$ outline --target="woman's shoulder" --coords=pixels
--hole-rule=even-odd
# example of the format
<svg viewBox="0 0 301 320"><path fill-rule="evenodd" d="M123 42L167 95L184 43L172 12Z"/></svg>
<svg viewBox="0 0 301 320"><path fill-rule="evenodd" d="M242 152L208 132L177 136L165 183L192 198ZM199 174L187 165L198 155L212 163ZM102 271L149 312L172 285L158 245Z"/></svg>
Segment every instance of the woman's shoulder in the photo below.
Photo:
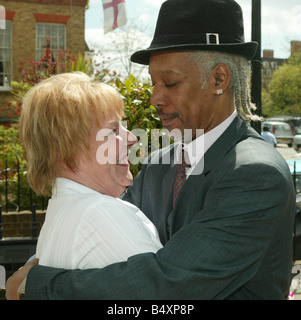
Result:
<svg viewBox="0 0 301 320"><path fill-rule="evenodd" d="M85 196L84 199L85 203L86 203L84 211L82 215L82 219L99 218L104 218L108 216L112 219L113 218L123 217L127 216L127 217L131 216L139 211L140 211L136 206L126 201L103 194L99 194L95 193L96 194L90 194Z"/></svg>

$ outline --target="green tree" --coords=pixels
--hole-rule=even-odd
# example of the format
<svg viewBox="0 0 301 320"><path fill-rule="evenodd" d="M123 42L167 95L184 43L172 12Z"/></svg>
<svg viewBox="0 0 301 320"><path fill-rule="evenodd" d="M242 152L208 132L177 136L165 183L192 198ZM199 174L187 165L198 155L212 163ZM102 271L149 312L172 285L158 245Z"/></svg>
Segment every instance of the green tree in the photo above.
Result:
<svg viewBox="0 0 301 320"><path fill-rule="evenodd" d="M301 53L297 53L290 58L287 63L283 65L274 73L273 78L270 84L269 89L269 94L265 93L263 95L263 111L264 115L269 116L282 114L289 115L297 115L301 114Z"/></svg>
<svg viewBox="0 0 301 320"><path fill-rule="evenodd" d="M7 167L15 166L19 159L21 168L24 168L26 163L25 158L24 150L19 142L19 135L17 126L15 124L8 128L0 124L0 168L4 168L7 163Z"/></svg>

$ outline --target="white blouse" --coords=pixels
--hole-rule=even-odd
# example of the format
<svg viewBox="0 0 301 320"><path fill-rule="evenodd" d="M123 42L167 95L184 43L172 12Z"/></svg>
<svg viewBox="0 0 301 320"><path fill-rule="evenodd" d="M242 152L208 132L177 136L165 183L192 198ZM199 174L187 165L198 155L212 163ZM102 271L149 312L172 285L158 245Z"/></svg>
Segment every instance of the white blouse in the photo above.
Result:
<svg viewBox="0 0 301 320"><path fill-rule="evenodd" d="M70 269L100 268L113 263L124 261L129 257L136 254L147 252L156 252L162 247L155 227L147 217L135 206L125 201L101 194L89 188L70 180L62 178L57 178L52 197L49 202L46 214L46 218L40 233L37 245L37 257L40 265Z"/></svg>

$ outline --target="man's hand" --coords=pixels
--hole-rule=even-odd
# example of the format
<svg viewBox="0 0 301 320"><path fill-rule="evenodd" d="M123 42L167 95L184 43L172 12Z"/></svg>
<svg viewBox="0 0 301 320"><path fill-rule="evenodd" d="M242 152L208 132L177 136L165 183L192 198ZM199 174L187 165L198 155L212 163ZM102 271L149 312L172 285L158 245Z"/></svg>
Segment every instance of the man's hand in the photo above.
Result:
<svg viewBox="0 0 301 320"><path fill-rule="evenodd" d="M34 259L34 260L28 262L11 276L7 281L6 284L6 299L9 300L19 300L18 293L18 289L23 281L27 276L30 270L33 266L37 265L39 260L38 259Z"/></svg>

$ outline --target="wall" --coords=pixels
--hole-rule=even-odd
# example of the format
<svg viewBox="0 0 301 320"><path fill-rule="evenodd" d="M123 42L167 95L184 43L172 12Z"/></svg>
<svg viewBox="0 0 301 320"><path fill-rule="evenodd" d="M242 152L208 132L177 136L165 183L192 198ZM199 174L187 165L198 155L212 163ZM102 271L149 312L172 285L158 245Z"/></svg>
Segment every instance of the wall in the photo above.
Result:
<svg viewBox="0 0 301 320"><path fill-rule="evenodd" d="M23 212L14 212L2 213L2 238L11 237L32 237L32 213L29 211L25 211ZM45 217L45 212L38 211L36 212L37 230L37 235L38 235L43 224Z"/></svg>
<svg viewBox="0 0 301 320"><path fill-rule="evenodd" d="M292 55L296 53L300 53L301 51L301 41L291 41L291 55Z"/></svg>
<svg viewBox="0 0 301 320"><path fill-rule="evenodd" d="M15 13L12 20L13 24L13 71L14 79L18 79L19 75L18 73L19 61L31 58L35 60L36 40L36 36L35 31L37 22L34 14L44 14L62 16L69 16L68 22L66 23L67 29L67 48L70 53L77 55L80 51L83 55L85 51L85 6L75 6L76 1L67 1L73 4L72 5L52 4L44 4L51 2L47 0L31 1L10 1L5 0L0 2L6 9L8 11ZM53 3L68 3L65 1L50 1ZM48 22L61 22L53 20Z"/></svg>
<svg viewBox="0 0 301 320"><path fill-rule="evenodd" d="M13 59L13 80L20 80L20 75L18 70L21 60L26 61L30 58L36 61L36 22L62 23L66 25L66 45L68 52L76 56L80 53L84 55L86 50L85 37L85 10L86 0L1 0L1 5L5 7L7 13L6 15L8 20L12 21L13 29L12 41ZM0 91L0 111L5 105L5 94ZM6 116L2 111L0 116Z"/></svg>

